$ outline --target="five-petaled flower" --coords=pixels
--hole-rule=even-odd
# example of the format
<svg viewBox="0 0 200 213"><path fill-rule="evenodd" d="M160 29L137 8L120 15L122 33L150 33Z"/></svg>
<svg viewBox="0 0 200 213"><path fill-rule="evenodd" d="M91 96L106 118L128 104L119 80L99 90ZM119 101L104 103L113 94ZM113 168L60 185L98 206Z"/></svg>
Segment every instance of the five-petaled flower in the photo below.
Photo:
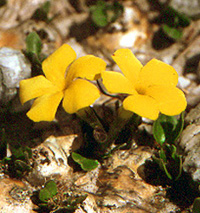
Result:
<svg viewBox="0 0 200 213"><path fill-rule="evenodd" d="M172 116L177 115L184 111L187 105L187 103L183 92L179 89L176 86L178 82L178 75L173 67L155 59L151 59L144 67L137 58L133 54L129 49L119 49L114 53L112 57L122 71L123 75L121 73L110 71L103 71L102 74L103 83L107 90L111 93L123 93L129 95L124 99L123 104L124 109L131 111L139 115L153 120L157 119L160 112L166 115Z"/></svg>
<svg viewBox="0 0 200 213"><path fill-rule="evenodd" d="M23 104L31 99L35 99L33 104L30 110L28 111L27 116L31 119L36 122L41 121L51 121L54 119L58 106L63 98L62 104L66 112L70 113L74 113L81 109L90 105L94 103L94 101L100 97L99 91L94 84L93 84L87 80L96 80L97 76L106 68L106 63L101 59L92 55L88 55L81 57L76 60L76 54L74 50L68 45L64 44L46 59L42 62L42 68L45 76L41 75L28 79L22 80L20 83L20 99Z"/></svg>

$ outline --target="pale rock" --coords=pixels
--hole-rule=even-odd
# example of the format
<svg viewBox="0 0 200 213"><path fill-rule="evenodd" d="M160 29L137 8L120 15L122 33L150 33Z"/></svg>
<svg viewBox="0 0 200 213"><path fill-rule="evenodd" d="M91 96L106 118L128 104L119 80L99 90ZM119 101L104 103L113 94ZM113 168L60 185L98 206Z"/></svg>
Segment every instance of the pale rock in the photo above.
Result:
<svg viewBox="0 0 200 213"><path fill-rule="evenodd" d="M194 82L192 82L192 84L187 88L186 93L186 97L188 105L188 106L192 106L193 107L197 105L198 103L199 105L200 99L200 85L198 85Z"/></svg>
<svg viewBox="0 0 200 213"><path fill-rule="evenodd" d="M170 2L170 6L171 6L176 10L179 12L186 14L186 15L194 17L195 16L200 15L200 1L198 0L189 0L191 1L185 0L171 0Z"/></svg>
<svg viewBox="0 0 200 213"><path fill-rule="evenodd" d="M81 205L85 208L84 209L83 213L87 212L90 213L101 213L101 212L98 207L96 203L96 201L94 197L95 196L93 196L89 194L88 194L87 198L83 201L83 205ZM75 213L78 213L76 210Z"/></svg>
<svg viewBox="0 0 200 213"><path fill-rule="evenodd" d="M4 47L0 49L0 102L2 105L6 105L12 98L14 98L17 93L17 91L19 87L19 82L24 79L29 78L31 75L31 67L30 63L26 60L25 56L23 55L21 51L16 50L9 48Z"/></svg>
<svg viewBox="0 0 200 213"><path fill-rule="evenodd" d="M192 125L187 126L185 130L182 132L179 145L183 148L185 149L186 146L191 139L192 141L192 138L198 134L200 134L200 128L199 124L197 127L195 124L190 124Z"/></svg>
<svg viewBox="0 0 200 213"><path fill-rule="evenodd" d="M84 49L82 45L79 43L73 38L72 38L68 40L67 43L69 45L73 48L77 55L77 58L81 57L85 55L87 55L87 54Z"/></svg>
<svg viewBox="0 0 200 213"><path fill-rule="evenodd" d="M183 170L191 175L192 179L195 181L200 182L200 121L199 117L200 113L200 104L199 104L189 112L186 117L185 120L189 124L184 130L181 135L180 139L178 142L178 146L181 151L183 155Z"/></svg>
<svg viewBox="0 0 200 213"><path fill-rule="evenodd" d="M195 108L191 109L189 113L187 114L185 118L185 122L189 123L187 124L191 124L195 123L196 125L200 125L200 104L198 104Z"/></svg>
<svg viewBox="0 0 200 213"><path fill-rule="evenodd" d="M197 81L197 74L193 73L189 73L185 75L186 78L191 81Z"/></svg>
<svg viewBox="0 0 200 213"><path fill-rule="evenodd" d="M182 89L183 89L189 86L191 82L190 79L183 77L185 76L180 76L178 80L178 86Z"/></svg>
<svg viewBox="0 0 200 213"><path fill-rule="evenodd" d="M37 181L38 182L42 182L43 179L46 178L53 176L65 177L64 179L66 180L71 179L72 168L68 165L68 160L67 158L69 157L73 142L77 139L77 135L69 135L67 136L56 137L52 136L48 137L44 142L35 148L33 149L34 157L36 163L34 168L32 172L28 175L27 180L33 185L35 185L35 181L36 182L34 177L36 177Z"/></svg>
<svg viewBox="0 0 200 213"><path fill-rule="evenodd" d="M0 179L0 192L1 190L0 197L0 213L16 212L17 213L33 213L33 204L30 198L30 193L26 186L22 181L18 180L10 179L11 178Z"/></svg>
<svg viewBox="0 0 200 213"><path fill-rule="evenodd" d="M112 195L108 196L105 196L103 201L102 205L108 207L113 207L118 208L122 207L126 205L126 201L124 199L117 195Z"/></svg>
<svg viewBox="0 0 200 213"><path fill-rule="evenodd" d="M98 190L97 181L99 174L100 170L100 166L97 167L97 168L89 172L88 172L83 176L77 179L74 183L78 188L86 192L92 193L96 193Z"/></svg>

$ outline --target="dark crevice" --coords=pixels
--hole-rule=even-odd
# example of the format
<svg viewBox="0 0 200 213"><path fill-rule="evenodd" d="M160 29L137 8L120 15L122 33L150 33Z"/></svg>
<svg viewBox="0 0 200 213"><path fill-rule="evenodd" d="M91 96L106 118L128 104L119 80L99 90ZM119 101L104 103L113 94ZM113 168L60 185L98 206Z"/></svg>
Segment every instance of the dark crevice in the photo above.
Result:
<svg viewBox="0 0 200 213"><path fill-rule="evenodd" d="M90 18L88 18L85 22L78 24L77 23L71 26L70 30L69 37L73 37L76 38L77 41L80 42L87 38L88 37L95 34L95 33L100 29L95 26Z"/></svg>

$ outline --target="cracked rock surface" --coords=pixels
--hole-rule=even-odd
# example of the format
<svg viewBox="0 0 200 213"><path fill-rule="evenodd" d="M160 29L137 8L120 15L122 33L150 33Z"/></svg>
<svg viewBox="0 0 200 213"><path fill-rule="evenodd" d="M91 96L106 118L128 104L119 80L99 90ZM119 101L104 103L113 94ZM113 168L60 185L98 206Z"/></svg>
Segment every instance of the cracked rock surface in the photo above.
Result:
<svg viewBox="0 0 200 213"><path fill-rule="evenodd" d="M4 106L11 100L15 97L19 88L19 82L23 79L29 78L31 75L31 65L27 59L25 57L21 51L12 49L13 48L2 47L0 50L0 105L4 105Z"/></svg>

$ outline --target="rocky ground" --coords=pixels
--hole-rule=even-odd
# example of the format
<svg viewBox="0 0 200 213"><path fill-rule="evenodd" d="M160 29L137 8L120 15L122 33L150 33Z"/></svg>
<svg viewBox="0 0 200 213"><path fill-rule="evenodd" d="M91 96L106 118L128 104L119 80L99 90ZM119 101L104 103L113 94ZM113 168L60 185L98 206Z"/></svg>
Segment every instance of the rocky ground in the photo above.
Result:
<svg viewBox="0 0 200 213"><path fill-rule="evenodd" d="M50 10L48 16L49 21L34 18L33 13L44 4L47 0L6 0L0 8L0 129L0 137L2 142L4 135L9 146L8 151L15 145L31 146L33 156L29 163L33 169L22 178L18 179L9 176L0 171L0 213L15 212L35 212L36 206L32 199L35 192L41 189L48 180L54 180L58 187L60 199L64 199L61 195L65 192L76 197L80 197L87 194L86 199L78 204L78 208L73 212L80 213L101 213L106 212L143 213L147 212L154 213L191 212L192 205L195 198L199 196L198 185L200 181L200 82L200 4L198 0L189 1L167 0L154 1L144 0L128 0L118 1L124 8L123 13L113 22L104 27L94 27L89 10L90 6L94 4L94 1L86 0L75 1L69 0L50 0ZM168 181L166 176L153 165L151 159L154 149L154 141L152 135L152 123L146 120L140 125L140 136L133 139L130 148L116 150L109 158L102 161L96 169L87 172L83 171L73 163L70 157L71 151L76 150L80 147L83 141L83 135L79 120L75 115L68 115L60 108L57 114L56 121L50 122L33 123L25 115L31 103L21 106L18 96L19 81L32 75L31 64L22 51L26 49L26 37L31 31L36 31L40 37L43 44L42 53L48 55L64 43L71 45L79 57L87 54L91 54L103 58L107 63L109 69L118 69L110 57L115 50L123 47L129 48L144 65L152 58L156 58L173 66L179 74L179 81L178 85L185 93L188 104L185 115L185 126L180 138L176 145L183 157L183 174L179 181L175 183ZM184 12L191 20L189 25L181 28L183 35L177 40L165 36L160 32L162 23L158 19L164 6L169 5L180 12ZM70 212L70 211L59 208L55 212ZM102 97L101 102L96 103L97 106L106 100Z"/></svg>

